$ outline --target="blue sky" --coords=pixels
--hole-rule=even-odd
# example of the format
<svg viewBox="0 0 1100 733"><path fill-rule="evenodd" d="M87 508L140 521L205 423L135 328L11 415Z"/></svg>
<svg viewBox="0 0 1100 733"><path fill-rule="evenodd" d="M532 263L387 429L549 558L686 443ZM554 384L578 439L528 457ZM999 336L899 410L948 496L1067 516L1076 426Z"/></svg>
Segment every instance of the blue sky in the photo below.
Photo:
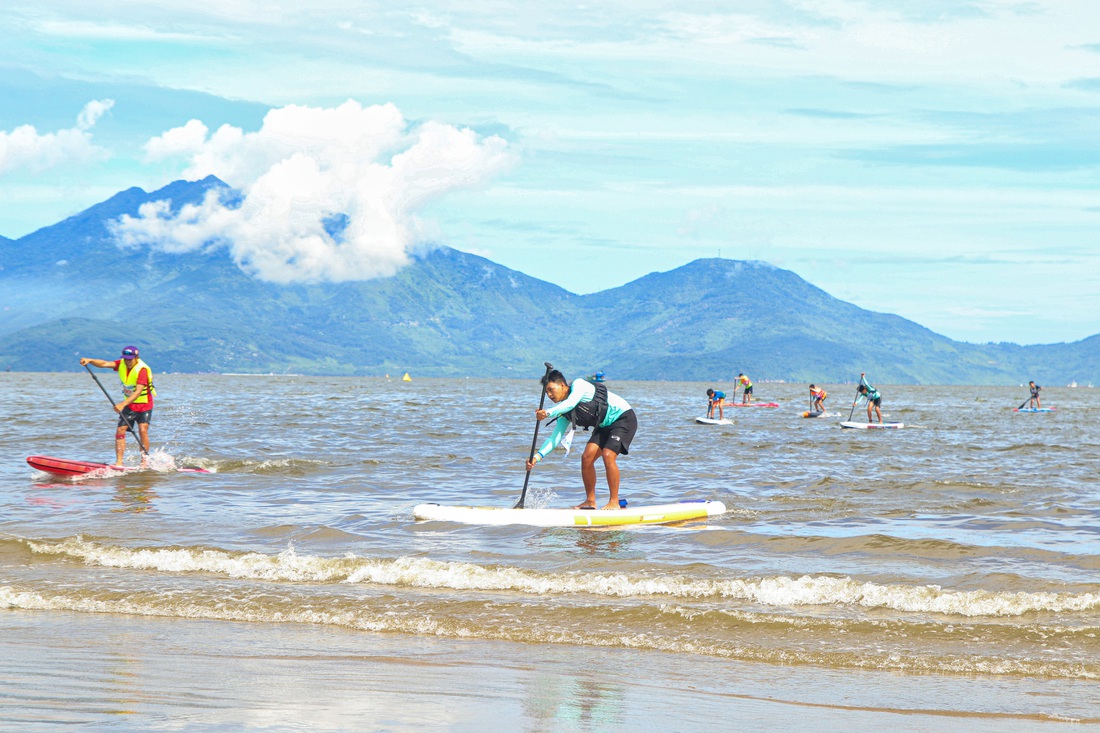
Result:
<svg viewBox="0 0 1100 733"><path fill-rule="evenodd" d="M1100 11L1090 1L904 2L837 0L583 4L494 2L377 3L347 0L269 3L229 0L180 3L11 1L0 10L0 236L19 237L135 185L151 190L181 176L213 172L250 191L251 212L233 219L213 201L186 232L152 212L119 234L178 248L220 227L247 242L233 256L266 279L293 279L285 264L316 255L302 277L385 276L419 240L438 240L583 294L705 257L764 260L793 271L839 298L876 311L896 313L958 340L1039 343L1076 340L1100 332ZM289 191L292 181L309 181L319 191L316 217L339 205L365 224L338 260L325 260L340 248L308 222L275 253L263 251L271 233L257 222L300 222L302 191ZM378 146L349 133L349 126L377 130ZM290 166L291 151L307 151Z"/></svg>

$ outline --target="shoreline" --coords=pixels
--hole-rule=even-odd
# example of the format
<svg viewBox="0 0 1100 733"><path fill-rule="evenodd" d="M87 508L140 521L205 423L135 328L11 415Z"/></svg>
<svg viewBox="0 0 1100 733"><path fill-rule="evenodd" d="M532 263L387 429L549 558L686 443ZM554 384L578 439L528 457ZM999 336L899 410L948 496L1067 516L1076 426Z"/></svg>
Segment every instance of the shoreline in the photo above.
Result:
<svg viewBox="0 0 1100 733"><path fill-rule="evenodd" d="M786 730L809 715L820 733L847 733L854 728L921 732L959 720L974 732L1050 730L1053 723L1100 726L1100 709L1088 700L1093 683L1062 680L917 675L715 660L674 653L370 633L297 624L249 623L50 611L12 611L0 617L0 654L9 664L0 692L5 700L5 719L23 730L52 730L62 725L90 725L114 730L147 729L169 719L196 728L422 731L426 729L473 730L495 729L636 731L727 730L750 725L763 730Z"/></svg>

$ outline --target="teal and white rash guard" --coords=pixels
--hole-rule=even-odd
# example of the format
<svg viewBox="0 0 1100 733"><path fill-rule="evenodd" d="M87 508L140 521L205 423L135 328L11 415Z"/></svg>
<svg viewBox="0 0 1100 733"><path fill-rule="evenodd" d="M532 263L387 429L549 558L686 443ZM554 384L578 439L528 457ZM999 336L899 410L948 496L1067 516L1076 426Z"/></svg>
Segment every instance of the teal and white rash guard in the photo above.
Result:
<svg viewBox="0 0 1100 733"><path fill-rule="evenodd" d="M591 401L595 396L595 386L584 379L576 379L571 385L569 394L566 399L547 410L548 417L558 417L553 432L537 453L540 461L560 444L571 426L570 421L565 415L582 402ZM609 390L607 394L608 406L607 412L599 427L607 427L632 408L624 399Z"/></svg>

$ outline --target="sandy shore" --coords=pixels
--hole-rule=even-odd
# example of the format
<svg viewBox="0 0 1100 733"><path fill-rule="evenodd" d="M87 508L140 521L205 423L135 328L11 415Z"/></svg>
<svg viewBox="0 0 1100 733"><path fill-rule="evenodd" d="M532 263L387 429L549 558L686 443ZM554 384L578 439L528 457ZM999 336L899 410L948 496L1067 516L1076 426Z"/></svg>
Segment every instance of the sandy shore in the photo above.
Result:
<svg viewBox="0 0 1100 733"><path fill-rule="evenodd" d="M10 611L0 615L0 712L5 730L46 730L75 725L102 730L202 730L421 731L425 730L628 731L790 730L811 727L816 731L844 733L853 730L925 731L934 729L1001 732L1057 729L1061 720L1074 730L1099 729L1095 684L1008 678L964 678L765 665L661 653L377 634L296 624L255 624L78 613Z"/></svg>

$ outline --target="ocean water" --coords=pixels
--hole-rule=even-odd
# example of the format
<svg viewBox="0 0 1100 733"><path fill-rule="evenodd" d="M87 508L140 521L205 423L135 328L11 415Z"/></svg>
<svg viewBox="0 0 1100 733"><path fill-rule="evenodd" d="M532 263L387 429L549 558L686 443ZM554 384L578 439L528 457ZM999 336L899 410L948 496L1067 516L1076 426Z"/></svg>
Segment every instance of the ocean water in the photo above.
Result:
<svg viewBox="0 0 1100 733"><path fill-rule="evenodd" d="M1100 727L1100 391L1086 388L1045 388L1046 415L1013 413L1026 388L880 386L886 419L906 423L900 431L843 431L855 387L828 384L831 418L802 419L809 402L805 385L757 384L757 398L780 402L780 408L726 408L732 426L697 425L713 383L609 382L637 410L640 426L630 456L621 458L622 495L633 505L716 498L730 509L724 517L684 526L599 530L482 527L412 520L412 506L422 502L509 507L520 494L539 395L537 377L527 380L335 378L284 376L160 375L152 433L155 471L66 481L35 472L23 459L35 454L111 462L114 413L87 374L3 374L5 418L0 423L0 660L0 720L27 730L78 724L101 728L396 730L509 728L519 730L728 730L733 722L779 730L794 716L812 716L818 728L1017 730ZM533 472L528 506L568 506L582 499L578 452L553 455ZM177 474L173 465L201 465L211 474ZM598 500L606 499L601 465Z"/></svg>

